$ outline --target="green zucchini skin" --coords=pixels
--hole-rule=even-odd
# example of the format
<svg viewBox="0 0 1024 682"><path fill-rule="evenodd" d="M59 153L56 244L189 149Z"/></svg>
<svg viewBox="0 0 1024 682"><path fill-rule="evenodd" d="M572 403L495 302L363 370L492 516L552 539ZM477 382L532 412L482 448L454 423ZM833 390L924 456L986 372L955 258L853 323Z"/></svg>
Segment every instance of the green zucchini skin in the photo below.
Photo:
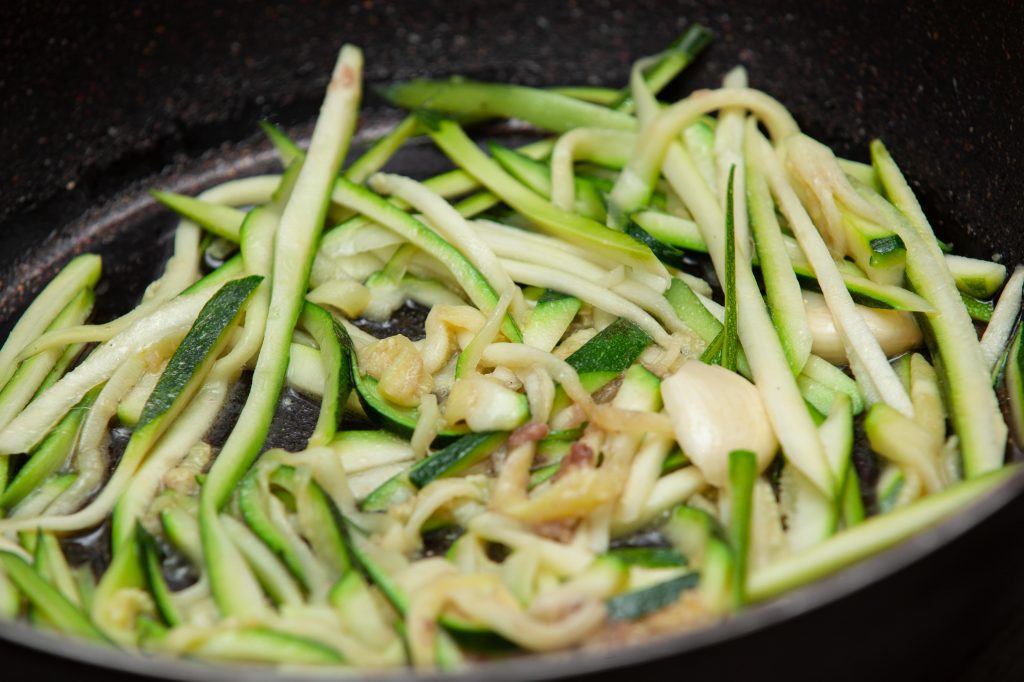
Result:
<svg viewBox="0 0 1024 682"><path fill-rule="evenodd" d="M632 116L597 105L566 97L552 92L521 86L476 82L459 78L445 81L417 80L395 83L381 90L380 94L394 105L409 109L428 109L435 112L483 117L510 117L522 119L543 129L555 132L565 132L579 126L592 126L624 130L636 129L636 121Z"/></svg>
<svg viewBox="0 0 1024 682"><path fill-rule="evenodd" d="M319 347L325 376L325 382L320 411L315 429L310 441L310 445L324 445L330 442L341 426L345 406L353 389L353 345L348 333L324 308L306 301L298 323L311 334Z"/></svg>
<svg viewBox="0 0 1024 682"><path fill-rule="evenodd" d="M524 343L549 352L557 345L583 305L579 299L545 288L523 330Z"/></svg>
<svg viewBox="0 0 1024 682"><path fill-rule="evenodd" d="M30 455L29 459L22 467L0 496L0 509L9 510L23 500L45 480L59 469L73 449L77 439L80 426L101 388L96 386L79 404L72 408L69 412L35 449Z"/></svg>
<svg viewBox="0 0 1024 682"><path fill-rule="evenodd" d="M263 278L254 275L229 282L204 306L194 324L173 355L144 408L136 425L136 432L144 429L159 417L167 413L171 408L186 392L186 388L194 381L201 366L209 361L212 352L224 339L225 333L238 319L247 301Z"/></svg>
<svg viewBox="0 0 1024 682"><path fill-rule="evenodd" d="M416 490L424 487L436 479L460 474L484 460L505 443L509 434L505 432L485 432L481 433L468 433L439 451L418 462L407 470L396 475L371 492L363 502L362 507L363 511L383 511L411 496Z"/></svg>
<svg viewBox="0 0 1024 682"><path fill-rule="evenodd" d="M434 480L447 476L458 475L484 460L507 440L508 432L494 432L492 433L472 433L464 436L442 450L419 462L409 470L409 481L418 488L422 488Z"/></svg>
<svg viewBox="0 0 1024 682"><path fill-rule="evenodd" d="M205 640L195 652L205 657L254 663L271 663L301 665L336 665L346 663L345 658L333 648L321 642L305 637L260 626L248 626L235 629L219 631Z"/></svg>
<svg viewBox="0 0 1024 682"><path fill-rule="evenodd" d="M382 428L408 439L412 435L419 417L419 410L415 408L408 408L395 405L384 399L377 389L377 382L374 378L361 373L355 365L352 373L354 386L367 416ZM451 427L439 431L436 442L442 443L449 442L467 433L467 427Z"/></svg>
<svg viewBox="0 0 1024 682"><path fill-rule="evenodd" d="M626 593L613 597L606 602L609 620L613 622L638 619L663 608L670 606L678 600L683 592L697 587L700 580L700 574L696 572L691 572L644 589Z"/></svg>
<svg viewBox="0 0 1024 682"><path fill-rule="evenodd" d="M223 205L209 202L172 192L153 190L149 193L163 204L183 217L193 221L210 232L233 243L239 243L241 228L246 216L246 212L238 209Z"/></svg>
<svg viewBox="0 0 1024 682"><path fill-rule="evenodd" d="M140 522L136 528L137 538L143 571L147 586L154 599L155 604L160 615L168 626L172 627L182 624L184 620L174 602L172 594L164 578L161 567L161 553L156 541L143 527Z"/></svg>
<svg viewBox="0 0 1024 682"><path fill-rule="evenodd" d="M688 565L688 559L672 547L621 547L609 550L608 554L629 566L638 566L646 568L667 568L684 567Z"/></svg>
<svg viewBox="0 0 1024 682"><path fill-rule="evenodd" d="M87 616L54 587L49 584L35 571L31 565L18 555L0 549L0 565L12 583L17 587L48 622L60 632L73 636L103 642L108 640Z"/></svg>
<svg viewBox="0 0 1024 682"><path fill-rule="evenodd" d="M626 370L653 341L649 335L632 322L623 318L620 318L601 331L566 359L566 362L580 374L599 372L609 372L617 374Z"/></svg>
<svg viewBox="0 0 1024 682"><path fill-rule="evenodd" d="M731 517L730 534L731 544L735 554L733 581L733 599L736 606L742 605L746 600L746 586L747 558L749 553L754 484L757 478L756 457L751 451L737 450L729 454L729 477L731 500Z"/></svg>
<svg viewBox="0 0 1024 682"><path fill-rule="evenodd" d="M258 484L257 472L255 469L244 477L238 488L237 497L238 508L243 520L249 527L280 560L284 565L305 588L309 589L309 581L301 561L282 533L277 528L265 511L261 503L261 491Z"/></svg>

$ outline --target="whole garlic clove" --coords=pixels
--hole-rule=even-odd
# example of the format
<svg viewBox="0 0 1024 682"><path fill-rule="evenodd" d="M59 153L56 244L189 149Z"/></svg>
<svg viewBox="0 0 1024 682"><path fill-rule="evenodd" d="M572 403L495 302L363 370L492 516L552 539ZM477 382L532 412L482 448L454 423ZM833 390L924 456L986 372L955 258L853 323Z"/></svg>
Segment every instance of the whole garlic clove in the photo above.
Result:
<svg viewBox="0 0 1024 682"><path fill-rule="evenodd" d="M707 481L719 487L727 486L729 454L732 450L745 449L755 453L759 472L769 465L778 448L778 442L756 387L740 375L728 370L696 360L689 360L660 384L665 409L672 419L678 443L691 462L700 469Z"/></svg>
<svg viewBox="0 0 1024 682"><path fill-rule="evenodd" d="M880 309L857 304L856 308L888 357L896 356L920 346L922 342L922 335L912 313L903 311ZM812 336L812 353L834 364L846 364L848 360L843 344L831 313L823 296L817 293L804 291L803 295L808 323Z"/></svg>

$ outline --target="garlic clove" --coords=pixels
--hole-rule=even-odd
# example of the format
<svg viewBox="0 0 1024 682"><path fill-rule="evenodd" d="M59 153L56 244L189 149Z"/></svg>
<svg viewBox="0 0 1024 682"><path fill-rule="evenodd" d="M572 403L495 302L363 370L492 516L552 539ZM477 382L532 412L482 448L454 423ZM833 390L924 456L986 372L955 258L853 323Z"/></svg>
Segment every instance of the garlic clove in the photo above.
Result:
<svg viewBox="0 0 1024 682"><path fill-rule="evenodd" d="M729 452L744 448L755 453L759 472L769 465L778 448L778 442L756 387L740 375L725 369L690 359L673 374L662 381L661 390L665 408L672 420L678 443L691 462L700 469L707 481L719 487L727 486Z"/></svg>
<svg viewBox="0 0 1024 682"><path fill-rule="evenodd" d="M857 304L856 308L888 357L896 356L920 346L922 339L921 331L911 313L903 311L880 309ZM834 364L847 364L848 360L845 349L831 313L823 296L819 293L804 291L803 295L808 323L812 336L812 353Z"/></svg>

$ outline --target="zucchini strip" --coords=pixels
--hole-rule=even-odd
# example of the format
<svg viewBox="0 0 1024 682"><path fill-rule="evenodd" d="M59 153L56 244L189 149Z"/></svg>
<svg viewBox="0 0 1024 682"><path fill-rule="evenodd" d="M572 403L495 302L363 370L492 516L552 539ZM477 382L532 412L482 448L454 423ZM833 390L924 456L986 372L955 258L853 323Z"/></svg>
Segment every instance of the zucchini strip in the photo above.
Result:
<svg viewBox="0 0 1024 682"><path fill-rule="evenodd" d="M0 428L7 425L38 393L38 389L43 385L61 355L61 350L51 348L23 361L0 393ZM91 289L82 289L53 320L47 331L52 331L80 324L91 314L95 298Z"/></svg>
<svg viewBox="0 0 1024 682"><path fill-rule="evenodd" d="M991 373L1004 351L1020 315L1024 281L1024 267L1018 267L1008 281L997 303L983 335L980 343L983 356Z"/></svg>
<svg viewBox="0 0 1024 682"><path fill-rule="evenodd" d="M618 261L650 270L656 274L663 273L664 269L647 247L624 234L606 228L598 223L557 208L522 185L509 175L494 161L482 153L460 127L453 121L440 121L428 132L437 145L457 164L542 230L585 248L591 248Z"/></svg>
<svg viewBox="0 0 1024 682"><path fill-rule="evenodd" d="M871 556L876 555L911 536L937 524L970 505L1020 472L1020 465L1011 465L955 485L944 491L924 498L900 509L873 517L809 549L792 554L752 573L747 581L748 597L754 603L807 584Z"/></svg>
<svg viewBox="0 0 1024 682"><path fill-rule="evenodd" d="M33 570L32 566L19 556L5 550L0 550L0 564L7 576L28 598L35 608L39 610L49 624L55 627L62 633L87 639L105 642L106 638L93 624L88 617L55 588L50 585Z"/></svg>
<svg viewBox="0 0 1024 682"><path fill-rule="evenodd" d="M747 186L750 221L760 268L765 283L766 297L773 321L791 369L795 375L801 372L811 353L812 339L800 287L784 244L782 232L775 214L775 208L767 182L754 163L747 166ZM753 136L748 130L747 140ZM755 125L752 118L749 125Z"/></svg>
<svg viewBox="0 0 1024 682"><path fill-rule="evenodd" d="M15 372L17 359L28 344L36 340L54 320L83 289L92 289L101 275L101 260L99 256L87 254L72 259L32 302L10 332L0 351L0 386L5 386Z"/></svg>
<svg viewBox="0 0 1024 682"><path fill-rule="evenodd" d="M674 144L673 140L686 128L705 114L724 107L740 107L750 110L766 124L775 140L781 140L798 132L799 128L786 109L777 100L759 91L745 88L700 91L659 112L639 134L632 158L622 171L609 198L611 205L608 218L622 220L649 202L658 174L666 153Z"/></svg>
<svg viewBox="0 0 1024 682"><path fill-rule="evenodd" d="M337 172L350 141L361 91L362 55L357 48L346 45L339 55L314 131L307 156L283 212L275 240L273 275L268 319L249 394L238 420L209 473L201 491L200 512L204 557L213 595L222 613L243 615L262 610L262 602L253 599L251 586L238 589L230 570L240 561L237 553L226 548L225 535L218 514L241 477L257 456L266 436L284 382L292 335L302 307L311 267Z"/></svg>
<svg viewBox="0 0 1024 682"><path fill-rule="evenodd" d="M755 384L761 394L765 408L786 457L822 491L831 498L835 492L835 484L816 428L806 408L750 268L745 261L737 264L738 331ZM672 143L666 155L665 175L696 220L718 273L724 274L724 219L720 205L704 181L689 155L677 143Z"/></svg>
<svg viewBox="0 0 1024 682"><path fill-rule="evenodd" d="M898 211L875 195L865 196L875 208L892 221L892 226L907 246L907 278L917 291L933 305L938 314L922 317L934 338L946 396L950 406L950 417L959 440L966 477L972 478L1000 467L1004 459L1007 428L1002 418L973 324L962 303L945 259L936 242L934 234L905 178L882 143L876 140L871 146L872 161L887 192Z"/></svg>
<svg viewBox="0 0 1024 682"><path fill-rule="evenodd" d="M760 171L764 173L775 196L814 272L831 311L856 377L876 392L879 399L908 416L913 416L913 407L910 399L873 334L857 311L824 241L788 181L768 141L759 135L751 135L749 152Z"/></svg>
<svg viewBox="0 0 1024 682"><path fill-rule="evenodd" d="M451 79L447 81L416 80L391 84L380 91L381 95L393 104L408 109L425 109L430 111L490 118L495 117L518 118L542 129L557 132L565 132L581 126L590 126L622 130L636 129L636 120L628 114L547 91L522 86L476 82L463 79Z"/></svg>
<svg viewBox="0 0 1024 682"><path fill-rule="evenodd" d="M486 313L492 311L499 297L487 280L465 255L446 241L434 231L412 216L370 191L344 180L339 180L335 187L335 197L345 205L393 230L408 241L440 261L449 270L472 301ZM521 335L514 321L508 316L501 329L508 339L515 341L521 340Z"/></svg>
<svg viewBox="0 0 1024 682"><path fill-rule="evenodd" d="M227 331L237 322L246 302L261 279L256 275L226 284L204 308L174 354L147 402L124 453L100 494L83 509L68 515L0 521L0 529L13 530L34 527L57 530L76 530L96 524L113 508L132 481L141 462L194 396L228 339ZM134 519L127 519L131 523L121 523L114 539L115 552L129 540L134 529Z"/></svg>
<svg viewBox="0 0 1024 682"><path fill-rule="evenodd" d="M513 318L521 322L525 317L525 305L514 283L502 266L500 260L471 227L468 222L441 197L431 192L420 183L405 177L379 173L370 179L370 186L379 193L392 195L402 200L423 214L432 227L452 246L461 252L477 269L499 296L507 295L512 298Z"/></svg>
<svg viewBox="0 0 1024 682"><path fill-rule="evenodd" d="M352 374L353 368L352 356L353 350L351 340L345 331L325 309L307 301L299 321L302 328L311 334L318 345L324 381L320 410L315 429L309 440L307 447L315 447L329 444L340 428L345 407L353 388Z"/></svg>

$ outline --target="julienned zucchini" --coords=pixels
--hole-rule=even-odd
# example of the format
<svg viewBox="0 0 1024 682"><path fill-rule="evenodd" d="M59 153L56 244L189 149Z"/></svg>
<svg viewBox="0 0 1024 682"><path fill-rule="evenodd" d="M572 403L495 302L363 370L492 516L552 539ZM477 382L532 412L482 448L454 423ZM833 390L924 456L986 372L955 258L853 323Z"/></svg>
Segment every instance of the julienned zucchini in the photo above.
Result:
<svg viewBox="0 0 1024 682"><path fill-rule="evenodd" d="M324 445L330 442L340 427L345 407L353 387L353 348L351 339L343 327L334 320L333 316L320 306L307 302L299 319L300 326L312 336L318 345L324 381L320 410L315 429L309 441L309 447Z"/></svg>
<svg viewBox="0 0 1024 682"><path fill-rule="evenodd" d="M25 498L52 474L58 470L67 459L77 441L79 429L91 405L101 389L97 387L88 393L79 404L72 408L68 413L35 449L31 452L28 460L21 468L0 497L0 508L8 511Z"/></svg>
<svg viewBox="0 0 1024 682"><path fill-rule="evenodd" d="M1007 432L989 376L988 368L972 322L963 305L944 257L936 243L934 234L917 200L898 167L882 143L876 140L871 146L872 161L892 205L876 194L863 189L862 194L890 221L907 247L906 276L911 285L930 302L938 314L920 317L926 332L934 347L933 358L942 379L952 423L958 437L966 477L971 478L1003 466Z"/></svg>
<svg viewBox="0 0 1024 682"><path fill-rule="evenodd" d="M166 206L185 218L193 221L210 232L224 239L236 243L240 240L241 228L246 216L246 212L235 208L171 192L152 190L151 195Z"/></svg>
<svg viewBox="0 0 1024 682"><path fill-rule="evenodd" d="M298 665L335 665L344 663L345 659L338 651L323 643L310 638L261 626L243 626L238 628L218 630L201 640L191 652L207 658L256 663L272 663Z"/></svg>
<svg viewBox="0 0 1024 682"><path fill-rule="evenodd" d="M632 322L623 318L618 318L567 358L566 362L576 370L585 389L591 392L598 390L631 366L641 354L653 341L649 335Z"/></svg>
<svg viewBox="0 0 1024 682"><path fill-rule="evenodd" d="M370 191L343 179L339 179L334 188L334 199L397 232L405 239L438 260L447 268L475 305L487 311L495 307L499 297L488 281L470 261L457 249L431 229L411 215ZM515 342L521 342L521 333L513 320L507 315L501 330L509 340Z"/></svg>
<svg viewBox="0 0 1024 682"><path fill-rule="evenodd" d="M419 419L419 412L417 408L404 407L393 404L382 397L377 388L377 380L370 376L360 372L357 368L353 368L353 380L356 391L367 415L381 427L406 438L411 437ZM468 430L464 425L443 429L436 434L442 443L466 434Z"/></svg>
<svg viewBox="0 0 1024 682"><path fill-rule="evenodd" d="M320 238L337 173L349 144L356 120L362 80L362 53L356 48L346 44L339 55L310 143L310 147L281 216L274 238L273 275L267 322L248 397L235 425L209 472L202 488L199 513L205 562L213 595L222 615L259 614L265 609L253 580L238 581L234 574L244 563L231 546L230 539L219 518L219 511L227 502L240 479L259 453L268 432L284 382L293 333L302 310L312 264Z"/></svg>
<svg viewBox="0 0 1024 682"><path fill-rule="evenodd" d="M644 589L626 593L613 597L606 602L609 621L635 620L676 603L684 592L697 587L700 580L700 573L691 572Z"/></svg>
<svg viewBox="0 0 1024 682"><path fill-rule="evenodd" d="M0 564L7 576L29 600L52 627L65 634L100 641L106 641L106 637L100 632L87 616L55 588L44 580L24 559L17 555L0 549Z"/></svg>
<svg viewBox="0 0 1024 682"><path fill-rule="evenodd" d="M515 151L493 143L490 147L491 155L501 166L518 180L543 197L551 198L551 171L547 164L531 159ZM592 181L577 176L574 180L575 190L575 199L574 212L601 223L605 220L605 209L599 190Z"/></svg>
<svg viewBox="0 0 1024 682"><path fill-rule="evenodd" d="M174 597L163 575L161 562L162 556L160 549L155 539L139 524L136 531L143 570L149 591L153 598L158 612L166 624L171 627L181 624L184 620L177 606L174 601Z"/></svg>
<svg viewBox="0 0 1024 682"><path fill-rule="evenodd" d="M581 301L574 297L565 295L547 288L538 300L523 331L524 343L544 351L551 351L562 338L582 306Z"/></svg>
<svg viewBox="0 0 1024 682"><path fill-rule="evenodd" d="M363 511L383 511L436 479L460 474L483 461L505 442L508 436L508 432L495 432L493 433L471 433L462 437L441 450L420 461L407 470L390 479L369 495L362 503Z"/></svg>
<svg viewBox="0 0 1024 682"><path fill-rule="evenodd" d="M629 236L581 216L562 211L520 183L503 170L497 163L485 155L454 121L433 121L428 134L457 165L464 168L485 186L542 230L552 235L621 260L627 260L644 268L660 265L647 247Z"/></svg>
<svg viewBox="0 0 1024 682"><path fill-rule="evenodd" d="M257 275L228 282L210 299L200 312L195 322L172 356L143 409L118 467L127 471L132 471L202 385L203 380L229 339L231 331L241 316L247 302L263 279ZM134 528L134 519L123 520L115 511L113 537L115 551L130 538Z"/></svg>
<svg viewBox="0 0 1024 682"><path fill-rule="evenodd" d="M446 81L417 80L391 84L380 93L395 105L410 109L428 109L432 111L481 117L509 117L522 119L541 128L557 132L564 132L580 126L590 126L626 130L636 129L636 118L601 106L563 96L553 92L515 85L474 82L459 78Z"/></svg>
<svg viewBox="0 0 1024 682"><path fill-rule="evenodd" d="M1020 474L1020 465L1009 466L957 484L943 491L920 499L904 507L871 518L809 549L791 554L751 574L747 583L748 598L752 601L760 601L819 579L851 564L879 553L915 534L935 525L956 512L972 504L1013 476Z"/></svg>

